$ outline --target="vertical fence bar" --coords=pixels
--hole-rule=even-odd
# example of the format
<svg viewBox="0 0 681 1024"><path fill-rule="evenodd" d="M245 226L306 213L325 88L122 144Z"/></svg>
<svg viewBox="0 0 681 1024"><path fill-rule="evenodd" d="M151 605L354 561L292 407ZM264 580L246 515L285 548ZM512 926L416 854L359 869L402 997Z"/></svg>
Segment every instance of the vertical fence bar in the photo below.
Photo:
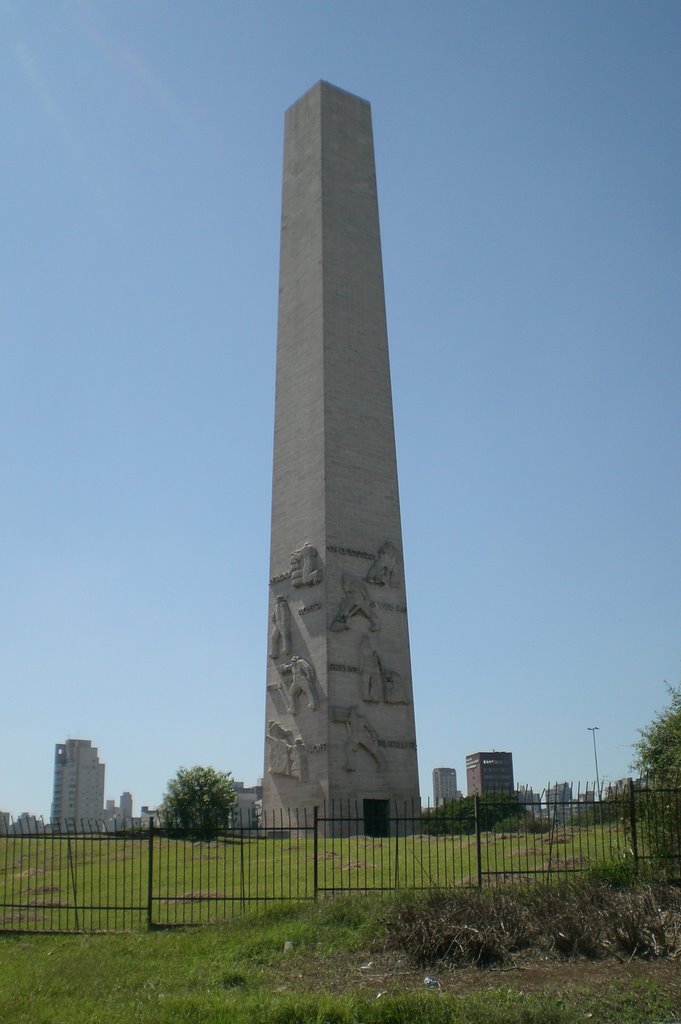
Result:
<svg viewBox="0 0 681 1024"><path fill-rule="evenodd" d="M319 831L319 811L316 804L313 809L313 899L317 902L318 896L319 883L318 874Z"/></svg>
<svg viewBox="0 0 681 1024"><path fill-rule="evenodd" d="M240 824L239 839L240 861L240 908L242 915L246 909L246 883L245 860L245 843L243 821L242 815L240 811L239 826ZM234 853L232 848L232 880L234 873ZM250 834L249 836L249 873L250 871ZM232 882L232 891L233 889L233 880Z"/></svg>
<svg viewBox="0 0 681 1024"><path fill-rule="evenodd" d="M31 926L31 878L38 874L32 864L32 855L35 849L31 827L29 823L28 830L27 844L28 856L28 867L26 873L25 889L26 897L26 924L29 929Z"/></svg>
<svg viewBox="0 0 681 1024"><path fill-rule="evenodd" d="M474 815L476 843L477 869L477 884L478 888L482 888L482 868L481 845L480 799L479 795L475 793L474 798Z"/></svg>
<svg viewBox="0 0 681 1024"><path fill-rule="evenodd" d="M94 858L94 852L96 848L95 841L91 836L89 843L89 872L87 872L85 863L84 865L83 880L83 886L85 892L85 876L89 873L89 896L88 903L90 908L88 911L88 918L91 930L95 916L93 907L95 900L95 881ZM102 902L98 897L96 902ZM99 823L97 823L97 828L99 832ZM107 925L108 923L108 913L107 915Z"/></svg>
<svg viewBox="0 0 681 1024"><path fill-rule="evenodd" d="M636 812L635 790L633 779L629 777L628 782L628 803L632 850L634 862L634 871L638 875L639 863L638 842Z"/></svg>
<svg viewBox="0 0 681 1024"><path fill-rule="evenodd" d="M74 903L76 930L79 930L79 921L77 901L77 894L75 872L73 861L73 857L71 845L71 837L67 820L67 850L69 871Z"/></svg>
<svg viewBox="0 0 681 1024"><path fill-rule="evenodd" d="M3 826L3 842L4 862L3 875L4 879L2 913L2 926L4 927L7 916L6 912L7 908L7 880L9 876L8 867L7 869L9 850L9 841L10 821L7 817L7 826Z"/></svg>
<svg viewBox="0 0 681 1024"><path fill-rule="evenodd" d="M154 819L152 815L149 819L148 838L147 844L148 852L147 892L147 927L151 928L153 924L153 890L154 868Z"/></svg>
<svg viewBox="0 0 681 1024"><path fill-rule="evenodd" d="M396 818L395 841L395 863L394 886L395 890L400 889L400 880L399 876L400 864L399 830L399 824L397 820L397 804L395 810Z"/></svg>

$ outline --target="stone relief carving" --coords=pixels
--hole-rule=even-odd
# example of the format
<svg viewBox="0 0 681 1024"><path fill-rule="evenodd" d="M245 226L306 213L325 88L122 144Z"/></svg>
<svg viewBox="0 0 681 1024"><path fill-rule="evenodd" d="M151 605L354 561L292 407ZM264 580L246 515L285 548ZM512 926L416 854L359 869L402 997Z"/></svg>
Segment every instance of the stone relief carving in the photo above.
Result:
<svg viewBox="0 0 681 1024"><path fill-rule="evenodd" d="M330 630L337 632L350 629L349 619L358 614L362 614L370 622L370 631L374 632L380 630L380 624L369 595L368 589L363 581L349 574L343 574L342 579L343 596L340 603L338 611L330 626Z"/></svg>
<svg viewBox="0 0 681 1024"><path fill-rule="evenodd" d="M368 636L364 636L360 643L359 656L362 699L367 702L406 703L410 702L405 690L401 674L395 671L388 670L384 665L380 656L373 646Z"/></svg>
<svg viewBox="0 0 681 1024"><path fill-rule="evenodd" d="M311 586L320 583L322 579L322 569L317 549L306 542L302 547L291 554L290 559L292 585L297 588L304 586Z"/></svg>
<svg viewBox="0 0 681 1024"><path fill-rule="evenodd" d="M368 636L364 636L360 642L359 661L362 699L369 702L380 702L383 698L383 675L379 656L372 646Z"/></svg>
<svg viewBox="0 0 681 1024"><path fill-rule="evenodd" d="M395 671L384 672L384 699L386 703L401 704L409 704L410 702L401 674Z"/></svg>
<svg viewBox="0 0 681 1024"><path fill-rule="evenodd" d="M269 654L270 658L276 659L282 654L289 655L291 648L290 611L286 598L280 594L277 598L271 619L273 626L270 635Z"/></svg>
<svg viewBox="0 0 681 1024"><path fill-rule="evenodd" d="M319 709L319 701L315 685L316 675L314 669L307 661L293 654L289 663L278 666L281 679L281 688L283 692L288 712L295 715L298 711L298 697L301 693L306 695L308 702L308 707L313 710Z"/></svg>
<svg viewBox="0 0 681 1024"><path fill-rule="evenodd" d="M387 584L392 588L398 587L400 582L397 575L397 566L399 551L395 545L388 541L381 546L376 558L367 573L366 580L372 584L383 585Z"/></svg>
<svg viewBox="0 0 681 1024"><path fill-rule="evenodd" d="M269 750L269 773L284 775L303 781L307 781L307 757L305 745L300 737L294 737L293 731L286 729L278 722L271 720L268 723L267 739Z"/></svg>
<svg viewBox="0 0 681 1024"><path fill-rule="evenodd" d="M309 614L322 609L323 606L321 602L315 602L315 603L305 606L298 608L298 615L302 617Z"/></svg>
<svg viewBox="0 0 681 1024"><path fill-rule="evenodd" d="M385 767L385 759L380 747L380 742L378 734L369 721L354 706L347 708L331 708L331 721L345 725L346 731L346 739L344 743L344 769L348 771L356 771L356 755L361 747L373 758L379 768Z"/></svg>

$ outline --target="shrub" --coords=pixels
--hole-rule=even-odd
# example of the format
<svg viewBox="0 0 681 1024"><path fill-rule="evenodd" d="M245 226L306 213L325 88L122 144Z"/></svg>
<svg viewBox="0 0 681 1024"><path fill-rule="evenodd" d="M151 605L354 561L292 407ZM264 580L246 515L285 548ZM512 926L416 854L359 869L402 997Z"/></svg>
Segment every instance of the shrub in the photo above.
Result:
<svg viewBox="0 0 681 1024"><path fill-rule="evenodd" d="M620 953L640 957L676 957L681 951L681 894L671 886L661 885L620 889L594 882L582 882L576 884L520 890L442 890L418 899L401 900L389 908L384 919L388 946L402 951L423 968L439 962L454 965L472 964L482 966L503 962L529 947L553 954L597 958Z"/></svg>

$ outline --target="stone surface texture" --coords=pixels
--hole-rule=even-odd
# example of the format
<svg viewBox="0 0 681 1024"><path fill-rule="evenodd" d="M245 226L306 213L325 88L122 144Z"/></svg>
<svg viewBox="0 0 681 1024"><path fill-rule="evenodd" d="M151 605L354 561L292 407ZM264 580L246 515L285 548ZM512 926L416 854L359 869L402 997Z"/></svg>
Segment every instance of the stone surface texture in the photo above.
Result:
<svg viewBox="0 0 681 1024"><path fill-rule="evenodd" d="M368 102L321 81L287 111L285 125L273 484L263 806L267 812L351 802L362 814L363 800L390 800L391 807L420 806L409 642L371 114Z"/></svg>

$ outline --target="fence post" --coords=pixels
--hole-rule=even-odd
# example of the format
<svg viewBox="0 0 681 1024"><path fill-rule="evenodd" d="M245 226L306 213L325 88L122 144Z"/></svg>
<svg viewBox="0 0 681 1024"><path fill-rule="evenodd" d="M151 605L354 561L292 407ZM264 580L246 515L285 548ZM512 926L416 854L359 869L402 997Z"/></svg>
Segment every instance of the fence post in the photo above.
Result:
<svg viewBox="0 0 681 1024"><path fill-rule="evenodd" d="M633 779L630 776L628 780L629 798L629 814L631 837L632 850L634 861L634 869L636 874L638 874L639 861L638 854L637 828L636 817L635 791Z"/></svg>
<svg viewBox="0 0 681 1024"><path fill-rule="evenodd" d="M153 845L154 833L154 819L152 815L149 820L148 849L148 870L147 893L147 928L153 927L153 900L152 896L153 890L153 855L154 849Z"/></svg>
<svg viewBox="0 0 681 1024"><path fill-rule="evenodd" d="M241 900L241 907L242 913L245 909L247 896L246 892L245 877L244 835L242 811L239 809L239 825L240 831L239 835L240 857L240 878ZM249 841L251 838L251 832L249 831ZM252 825L249 820L249 830Z"/></svg>
<svg viewBox="0 0 681 1024"><path fill-rule="evenodd" d="M73 855L71 845L71 837L68 824L68 820L66 820L67 844L67 852L70 875L74 904L76 930L79 931L78 899L75 872ZM74 822L74 835L75 833L75 820Z"/></svg>
<svg viewBox="0 0 681 1024"><path fill-rule="evenodd" d="M397 801L395 801L395 820L396 824L395 833L395 878L394 883L395 891L398 891L400 887L399 874L399 831L398 808Z"/></svg>
<svg viewBox="0 0 681 1024"><path fill-rule="evenodd" d="M313 899L316 901L318 897L318 807L316 804L313 809Z"/></svg>
<svg viewBox="0 0 681 1024"><path fill-rule="evenodd" d="M481 851L481 832L480 809L480 799L478 794L474 794L474 801L475 830L476 838L477 872L477 880L478 888L482 888L482 874Z"/></svg>

